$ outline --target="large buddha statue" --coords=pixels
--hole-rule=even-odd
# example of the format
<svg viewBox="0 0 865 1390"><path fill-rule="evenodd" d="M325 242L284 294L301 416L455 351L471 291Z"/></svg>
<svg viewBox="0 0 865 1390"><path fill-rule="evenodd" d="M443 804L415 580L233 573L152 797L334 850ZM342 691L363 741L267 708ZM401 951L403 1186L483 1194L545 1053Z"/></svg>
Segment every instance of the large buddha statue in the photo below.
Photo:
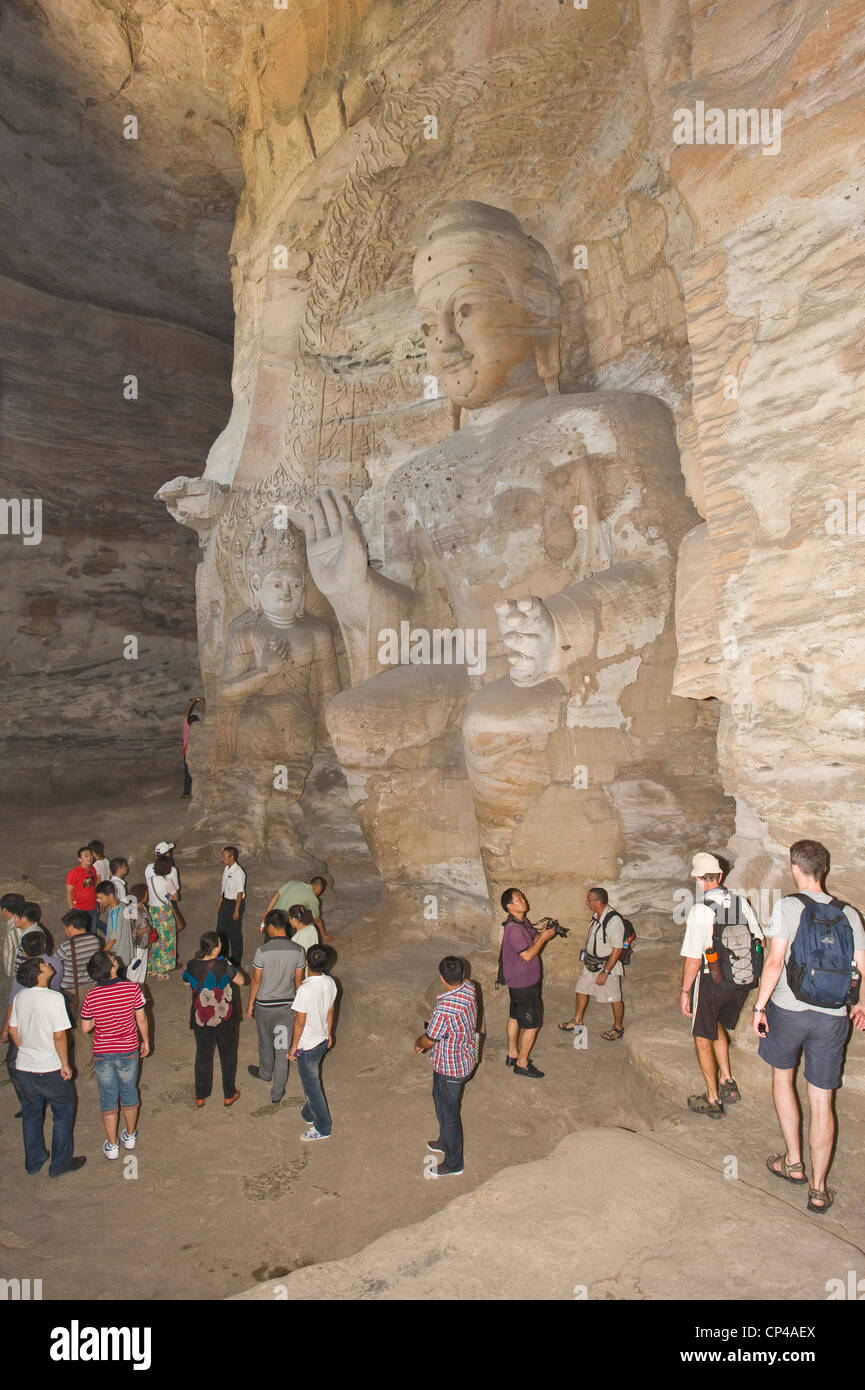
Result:
<svg viewBox="0 0 865 1390"><path fill-rule="evenodd" d="M480 203L459 201L437 212L414 260L414 283L429 366L451 404L454 432L401 467L386 485L383 570L370 567L362 528L345 496L319 490L306 527L310 573L337 613L349 658L353 685L331 701L326 719L367 839L387 882L483 890L480 863L492 898L511 883L526 888L536 907L572 920L586 880L619 884L626 902L669 906L669 883L712 825L720 803L711 724L693 703L670 696L675 647L672 607L678 543L697 518L684 493L670 412L653 396L620 392L559 395L560 293L551 258L508 212ZM421 663L446 646L419 637L435 628L486 634L486 668ZM382 656L395 648L382 634L403 634L401 666L385 669Z"/></svg>

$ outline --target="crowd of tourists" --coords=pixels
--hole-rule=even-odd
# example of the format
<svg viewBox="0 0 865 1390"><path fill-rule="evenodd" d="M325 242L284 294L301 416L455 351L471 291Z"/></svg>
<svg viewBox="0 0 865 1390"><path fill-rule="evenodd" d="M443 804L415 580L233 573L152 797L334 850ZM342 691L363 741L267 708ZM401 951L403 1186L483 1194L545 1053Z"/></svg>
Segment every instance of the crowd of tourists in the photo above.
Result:
<svg viewBox="0 0 865 1390"><path fill-rule="evenodd" d="M690 1024L705 1090L688 1098L689 1111L718 1121L742 1095L730 1067L729 1036L751 991L756 990L752 1016L760 1056L773 1070L773 1096L785 1148L766 1161L773 1175L808 1189L808 1211L826 1213L836 1197L826 1180L835 1140L834 1093L840 1082L851 1024L865 1031L865 1007L858 995L865 964L865 930L858 912L824 891L830 856L820 843L803 839L790 847L790 868L796 891L776 902L764 931L746 896L724 885L725 871L718 857L703 851L692 858L697 897L688 914L681 951L684 962L679 1008ZM93 1035L93 1062L106 1138L102 1152L111 1161L138 1142L140 1060L149 1054L149 1033L142 983L165 980L177 966L177 937L186 925L179 906L181 885L172 842L159 841L141 882L128 887L129 863L122 855L106 860L101 841L82 846L65 882L69 910L61 918L65 938L55 951L37 905L12 892L0 898L7 925L6 966L14 981L0 1040L9 1042L7 1067L21 1106L26 1170L35 1174L50 1160L43 1136L45 1106L55 1118L49 1172L56 1177L84 1165L73 1153L73 1028ZM320 908L327 881L317 876L308 883L291 880L274 893L263 916L251 970L246 1016L256 1021L259 1061L247 1071L269 1087L272 1104L283 1100L290 1061L295 1063L305 1093L303 1142L328 1140L333 1122L321 1082L321 1063L332 1046L337 986L329 974L330 942ZM237 1103L238 984L247 983L242 967L247 878L235 846L224 847L215 929L204 933L182 976L191 991L189 1023L194 1039L194 1104L201 1109L212 1095L215 1054L219 1055L224 1107ZM449 954L438 963L442 990L415 1046L416 1054L430 1053L438 1135L426 1144L434 1158L423 1167L426 1178L456 1176L463 1172L462 1092L479 1063L478 995L461 959ZM545 1076L530 1057L542 1023L541 952L562 927L547 917L532 924L527 895L514 886L500 896L504 913L498 981L509 990L506 1064L513 1076L537 1082ZM623 976L637 938L633 926L599 885L586 893L589 923L572 1018L558 1025L579 1047L586 1039L585 1013L592 1000L611 1005L612 1023L600 1036L611 1044L624 1038ZM795 1072L802 1055L810 1112L810 1178L803 1162Z"/></svg>
<svg viewBox="0 0 865 1390"><path fill-rule="evenodd" d="M106 860L103 843L95 840L77 850L77 862L65 877L68 909L60 919L64 939L56 945L37 904L12 891L0 897L0 911L5 922L4 966L13 980L0 1037L8 1046L6 1066L20 1106L27 1173L36 1174L47 1162L54 1178L82 1168L87 1159L73 1154L75 1034L92 1034L92 1060L105 1134L103 1154L110 1162L138 1144L139 1068L150 1047L144 981L165 981L178 968L190 990L189 1026L194 1036L194 1104L201 1109L211 1096L215 1053L219 1055L224 1107L231 1108L241 1097L236 1082L240 998L235 989L246 980L242 970L246 877L235 846L224 847L215 931L202 933L196 953L181 968L178 964L178 934L187 926L179 905L181 886L174 842L159 841L139 883L128 886L129 862L123 855ZM309 883L293 881L281 885L263 917L253 958L247 1016L257 1021L259 1064L248 1069L255 1079L271 1084L271 1100L277 1104L284 1094L289 1060L295 1062L305 1093L303 1142L329 1139L331 1118L320 1080L321 1061L332 1044L337 985L329 976L330 952L320 942L333 943L323 924L320 901L328 883L318 875ZM52 1111L53 1131L50 1155L44 1141L45 1107Z"/></svg>

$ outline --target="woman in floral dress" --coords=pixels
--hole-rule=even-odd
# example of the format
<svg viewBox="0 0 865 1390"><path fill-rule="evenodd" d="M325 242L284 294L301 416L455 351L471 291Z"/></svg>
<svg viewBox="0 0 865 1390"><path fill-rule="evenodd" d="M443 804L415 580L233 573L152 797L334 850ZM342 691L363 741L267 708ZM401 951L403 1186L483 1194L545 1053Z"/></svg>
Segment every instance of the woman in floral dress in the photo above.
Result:
<svg viewBox="0 0 865 1390"><path fill-rule="evenodd" d="M152 922L158 937L152 948L149 963L150 975L156 979L165 979L176 966L176 946L177 924L172 905L179 896L169 857L161 854L156 856L153 872L149 877L149 893L148 904Z"/></svg>

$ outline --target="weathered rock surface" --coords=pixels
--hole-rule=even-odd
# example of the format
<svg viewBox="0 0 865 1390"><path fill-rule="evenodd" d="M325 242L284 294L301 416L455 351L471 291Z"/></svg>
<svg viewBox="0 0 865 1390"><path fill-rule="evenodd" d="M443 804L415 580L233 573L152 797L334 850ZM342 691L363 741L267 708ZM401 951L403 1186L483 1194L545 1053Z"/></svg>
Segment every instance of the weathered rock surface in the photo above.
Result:
<svg viewBox="0 0 865 1390"><path fill-rule="evenodd" d="M505 1170L422 1223L391 1232L348 1259L315 1265L260 1285L237 1297L258 1300L472 1300L597 1299L740 1300L755 1291L751 1271L755 1249L760 1250L760 1299L824 1300L827 1280L846 1276L851 1250L848 1242L816 1226L804 1211L797 1213L745 1184L660 1147L646 1137L621 1130L590 1129L564 1138L546 1159ZM683 1251L694 1251L694 1222L710 1210L713 1219L700 1222L699 1259L683 1259ZM601 1175L621 1174L613 1199ZM599 1220L599 1190L604 1191L603 1220Z"/></svg>
<svg viewBox="0 0 865 1390"><path fill-rule="evenodd" d="M58 299L8 281L0 281L3 386L0 493L4 499L42 499L42 542L30 545L20 535L0 534L3 604L1 635L4 652L2 794L35 802L102 784L107 798L131 777L176 776L181 790L180 723L186 698L199 685L193 591L196 546L192 535L177 529L152 495L167 471L189 468L207 447L225 414L229 352L223 344L190 330ZM124 380L137 376L138 399L124 399ZM137 660L124 657L132 638L137 645Z"/></svg>

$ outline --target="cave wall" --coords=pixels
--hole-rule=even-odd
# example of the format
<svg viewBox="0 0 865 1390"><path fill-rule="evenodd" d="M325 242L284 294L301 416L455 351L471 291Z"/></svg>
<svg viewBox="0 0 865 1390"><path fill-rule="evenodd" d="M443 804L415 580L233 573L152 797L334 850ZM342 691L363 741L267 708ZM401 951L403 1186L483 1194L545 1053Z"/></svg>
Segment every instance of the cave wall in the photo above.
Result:
<svg viewBox="0 0 865 1390"><path fill-rule="evenodd" d="M194 609L195 538L175 527L153 495L167 468L195 468L227 413L230 351L223 343L189 329L57 298L8 280L0 280L0 493L3 499L41 499L41 541L27 545L22 535L0 534L3 603L0 633L4 655L1 792L11 800L38 803L104 789L106 796L138 778L182 782L180 726L185 700L200 684ZM138 400L124 399L124 379L137 376Z"/></svg>
<svg viewBox="0 0 865 1390"><path fill-rule="evenodd" d="M780 151L764 156L759 147L682 145L670 151L669 172L692 226L692 245L673 260L683 291L693 369L692 399L703 496L694 497L707 525L679 581L704 591L701 646L680 668L679 692L716 696L723 701L718 761L726 790L737 799L737 833L731 845L743 887L789 887L786 849L795 838L820 838L832 852L834 892L865 903L863 836L863 729L865 725L865 666L861 616L865 602L865 567L856 502L865 495L865 458L861 444L865 403L865 338L862 309L865 278L863 158L865 152L865 15L855 3L666 4L643 0L641 8L657 136L670 130L671 108L693 107L698 98L717 108L754 107L780 113Z"/></svg>

